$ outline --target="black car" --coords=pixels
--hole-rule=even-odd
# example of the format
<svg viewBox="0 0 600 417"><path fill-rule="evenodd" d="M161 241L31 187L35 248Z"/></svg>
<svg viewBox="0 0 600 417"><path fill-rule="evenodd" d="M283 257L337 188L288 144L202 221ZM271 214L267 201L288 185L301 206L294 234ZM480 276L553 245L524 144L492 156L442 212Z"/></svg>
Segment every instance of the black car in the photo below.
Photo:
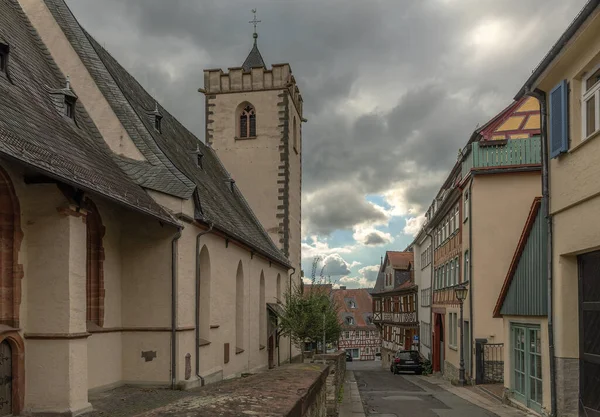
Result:
<svg viewBox="0 0 600 417"><path fill-rule="evenodd" d="M422 374L422 365L418 351L411 350L409 351L405 350L401 350L396 353L394 357L393 362L390 367L391 372L395 374L402 372L413 372L418 375Z"/></svg>
<svg viewBox="0 0 600 417"><path fill-rule="evenodd" d="M353 360L352 356L350 352L346 352L346 362L352 362Z"/></svg>

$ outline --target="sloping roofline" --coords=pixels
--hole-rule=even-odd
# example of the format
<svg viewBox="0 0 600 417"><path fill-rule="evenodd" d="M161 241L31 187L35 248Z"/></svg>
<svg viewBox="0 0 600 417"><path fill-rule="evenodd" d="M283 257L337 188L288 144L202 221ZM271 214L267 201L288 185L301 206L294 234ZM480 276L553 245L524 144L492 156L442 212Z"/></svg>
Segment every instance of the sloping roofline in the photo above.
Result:
<svg viewBox="0 0 600 417"><path fill-rule="evenodd" d="M516 101L528 93L543 73L558 56L584 23L594 12L600 4L600 0L589 0L587 3L546 55L538 65L514 98Z"/></svg>
<svg viewBox="0 0 600 417"><path fill-rule="evenodd" d="M507 295L526 244L529 236L539 212L542 198L540 197L535 197L529 212L529 214L524 227L515 251L505 279L493 312L493 317L498 318L502 316L500 312L503 304Z"/></svg>

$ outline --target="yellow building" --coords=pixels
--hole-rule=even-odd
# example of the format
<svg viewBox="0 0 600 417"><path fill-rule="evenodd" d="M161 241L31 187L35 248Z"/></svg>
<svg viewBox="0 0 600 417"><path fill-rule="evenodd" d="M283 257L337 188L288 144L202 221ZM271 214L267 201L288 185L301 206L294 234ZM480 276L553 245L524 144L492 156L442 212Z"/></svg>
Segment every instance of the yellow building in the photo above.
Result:
<svg viewBox="0 0 600 417"><path fill-rule="evenodd" d="M541 101L542 114L547 115L542 126L543 161L544 166L542 182L543 198L540 208L547 239L548 260L544 269L547 295L547 317L531 317L522 310L517 320L541 329L539 343L536 337L521 338L521 330L512 330L514 339L507 353L507 388L528 402L536 400L522 389L533 386L529 381L523 387L517 382L522 374L526 382L541 376L543 380L543 398L537 398L547 412L561 416L600 415L600 180L600 33L600 1L590 0L542 61L516 96L517 100L527 96L535 97ZM521 357L535 356L538 342L542 348L541 375L536 375L521 366ZM506 337L511 330L520 327L516 322L513 309L510 316L504 316ZM540 291L526 291L520 303L532 304ZM527 283L535 282L535 276L529 275L523 280ZM519 288L510 287L507 292L519 293ZM521 344L522 340L535 342ZM525 364L534 363L528 358Z"/></svg>

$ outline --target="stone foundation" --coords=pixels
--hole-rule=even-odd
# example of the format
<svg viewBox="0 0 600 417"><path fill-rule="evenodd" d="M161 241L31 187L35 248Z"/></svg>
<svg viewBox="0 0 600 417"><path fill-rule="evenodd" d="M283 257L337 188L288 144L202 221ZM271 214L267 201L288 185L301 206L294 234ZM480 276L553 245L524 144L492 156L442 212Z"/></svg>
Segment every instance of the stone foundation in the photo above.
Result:
<svg viewBox="0 0 600 417"><path fill-rule="evenodd" d="M459 377L459 369L450 362L446 361L444 363L444 369L443 378L450 381L451 382L455 383L458 381Z"/></svg>
<svg viewBox="0 0 600 417"><path fill-rule="evenodd" d="M574 417L578 416L579 380L579 359L573 358L559 358L555 358L556 372L557 414L562 417Z"/></svg>

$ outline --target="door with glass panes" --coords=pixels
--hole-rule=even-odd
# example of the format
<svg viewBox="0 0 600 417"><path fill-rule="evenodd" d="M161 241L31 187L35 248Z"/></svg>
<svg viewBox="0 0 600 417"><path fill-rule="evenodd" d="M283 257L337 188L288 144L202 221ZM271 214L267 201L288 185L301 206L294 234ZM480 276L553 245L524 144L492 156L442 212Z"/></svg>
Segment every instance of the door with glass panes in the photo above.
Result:
<svg viewBox="0 0 600 417"><path fill-rule="evenodd" d="M511 348L512 352L512 389L515 398L531 409L541 413L542 395L543 385L542 387L541 338L540 327L535 325L513 324L512 329Z"/></svg>

